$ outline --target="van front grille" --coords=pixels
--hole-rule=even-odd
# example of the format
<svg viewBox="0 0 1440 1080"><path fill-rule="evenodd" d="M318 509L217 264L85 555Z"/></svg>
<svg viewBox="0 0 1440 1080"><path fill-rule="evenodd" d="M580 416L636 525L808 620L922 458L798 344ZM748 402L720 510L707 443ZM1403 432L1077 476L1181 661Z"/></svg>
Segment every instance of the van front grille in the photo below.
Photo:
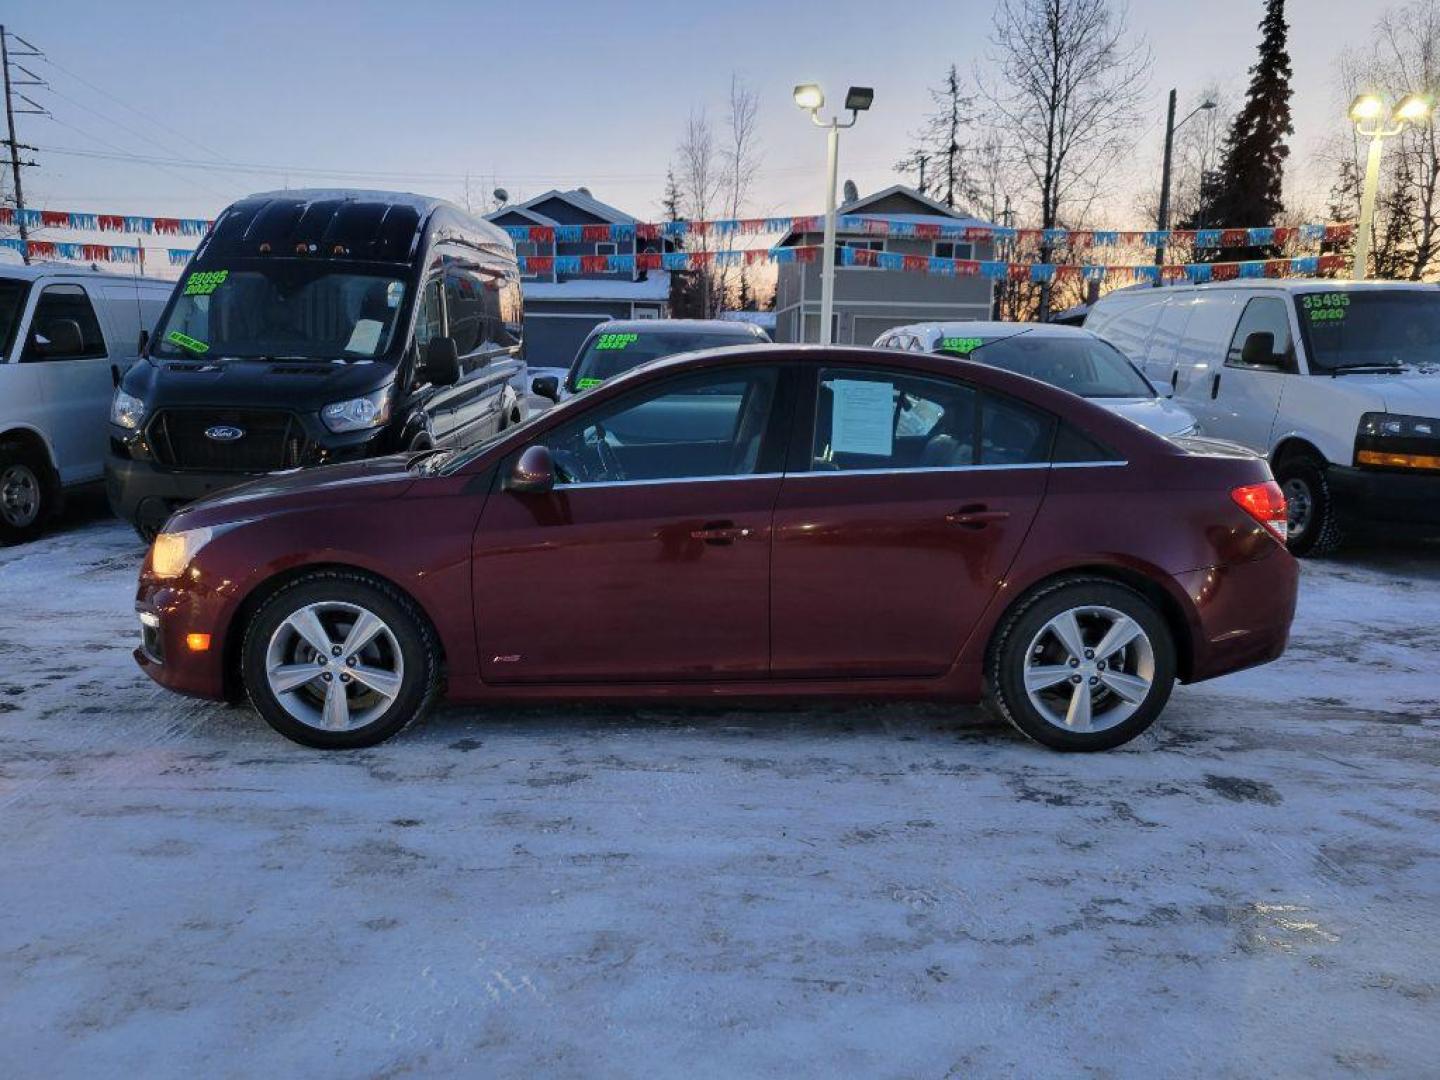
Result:
<svg viewBox="0 0 1440 1080"><path fill-rule="evenodd" d="M170 468L219 472L256 473L292 468L303 465L312 447L298 418L290 412L279 410L261 410L168 409L158 412L148 428L149 442L158 462Z"/></svg>

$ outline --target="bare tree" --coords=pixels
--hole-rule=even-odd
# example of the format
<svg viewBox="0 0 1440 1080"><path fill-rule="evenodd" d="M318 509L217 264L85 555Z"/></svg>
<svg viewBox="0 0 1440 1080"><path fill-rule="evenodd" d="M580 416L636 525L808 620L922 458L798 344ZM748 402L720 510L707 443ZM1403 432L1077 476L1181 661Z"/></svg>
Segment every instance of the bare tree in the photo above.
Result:
<svg viewBox="0 0 1440 1080"><path fill-rule="evenodd" d="M720 153L724 215L732 219L740 217L748 202L750 190L761 163L758 135L759 96L737 76L732 73L724 137L725 141ZM728 264L719 269L717 290L719 306L724 307L731 299L731 269ZM734 234L727 234L725 248L726 252L734 250Z"/></svg>
<svg viewBox="0 0 1440 1080"><path fill-rule="evenodd" d="M894 169L903 175L917 173L916 189L954 208L972 196L971 164L967 156L971 150L968 133L974 119L973 112L974 98L966 92L956 67L952 63L941 86L929 91L936 110L927 116L924 125L914 134L915 143L905 158L895 164Z"/></svg>
<svg viewBox="0 0 1440 1080"><path fill-rule="evenodd" d="M680 187L685 208L691 220L708 221L720 196L724 179L713 129L704 108L688 116L684 135L678 149ZM700 273L702 316L708 318L715 309L713 281L711 273ZM710 251L709 237L707 232L687 239L686 250Z"/></svg>
<svg viewBox="0 0 1440 1080"><path fill-rule="evenodd" d="M1434 278L1440 261L1440 140L1433 125L1410 126L1387 143L1374 225L1371 271L1377 276L1419 281ZM1347 103L1359 91L1381 93L1393 103L1406 93L1440 84L1440 0L1413 0L1383 12L1376 22L1370 46L1346 53L1339 69L1339 97ZM1357 215L1363 163L1368 146L1347 123L1345 133L1332 139L1324 152L1339 178L1332 192L1332 212L1338 220L1353 220Z"/></svg>
<svg viewBox="0 0 1440 1080"><path fill-rule="evenodd" d="M1132 142L1133 119L1150 67L1149 49L1142 41L1128 42L1124 12L1107 0L997 0L992 36L991 74L976 73L983 92L1009 133L1018 159L1031 184L1030 200L1042 228L1053 228L1072 220L1072 210L1089 207L1109 171L1124 160ZM1051 289L1042 286L1037 315L1043 319L1049 316ZM1041 250L1042 261L1050 257L1048 245Z"/></svg>

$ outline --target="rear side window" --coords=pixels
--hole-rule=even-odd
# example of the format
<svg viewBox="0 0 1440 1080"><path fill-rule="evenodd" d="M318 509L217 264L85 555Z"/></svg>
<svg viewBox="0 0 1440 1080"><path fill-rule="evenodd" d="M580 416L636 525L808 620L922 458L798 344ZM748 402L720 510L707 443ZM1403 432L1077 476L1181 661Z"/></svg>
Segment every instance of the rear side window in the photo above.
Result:
<svg viewBox="0 0 1440 1080"><path fill-rule="evenodd" d="M1105 462L1115 460L1115 455L1095 441L1068 424L1061 422L1055 437L1051 459L1055 464L1071 464Z"/></svg>
<svg viewBox="0 0 1440 1080"><path fill-rule="evenodd" d="M1271 297L1258 297L1250 300L1241 315L1227 352L1226 365L1238 367L1278 367L1287 372L1296 371L1295 357L1287 307L1284 301ZM1275 341L1270 364L1252 364L1245 361L1243 351L1246 339L1253 333L1270 333Z"/></svg>
<svg viewBox="0 0 1440 1080"><path fill-rule="evenodd" d="M1016 465L1044 463L1050 460L1051 444L1054 421L1049 414L1004 397L988 393L983 396L981 412L981 433L979 463L983 465Z"/></svg>
<svg viewBox="0 0 1440 1080"><path fill-rule="evenodd" d="M941 468L974 465L976 450L976 391L966 384L894 371L862 369L822 369L819 378L810 467L815 471Z"/></svg>
<svg viewBox="0 0 1440 1080"><path fill-rule="evenodd" d="M46 286L38 300L21 362L31 362L106 357L107 351L96 314L88 295L79 285Z"/></svg>

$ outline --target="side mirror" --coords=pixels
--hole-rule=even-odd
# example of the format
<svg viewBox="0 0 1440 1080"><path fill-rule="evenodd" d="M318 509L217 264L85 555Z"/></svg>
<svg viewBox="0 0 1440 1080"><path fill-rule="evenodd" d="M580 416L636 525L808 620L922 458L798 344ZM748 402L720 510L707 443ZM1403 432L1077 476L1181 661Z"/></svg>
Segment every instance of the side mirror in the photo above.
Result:
<svg viewBox="0 0 1440 1080"><path fill-rule="evenodd" d="M427 342L421 372L425 380L437 386L449 386L459 381L460 375L458 348L453 338L447 336L432 338Z"/></svg>
<svg viewBox="0 0 1440 1080"><path fill-rule="evenodd" d="M1246 338L1241 349L1241 362L1246 365L1271 367L1278 366L1274 351L1275 341L1274 334L1269 332L1252 332Z"/></svg>
<svg viewBox="0 0 1440 1080"><path fill-rule="evenodd" d="M43 332L36 330L37 343L41 354L48 357L72 357L80 355L84 350L83 336L78 322L72 319L52 319L45 324Z"/></svg>
<svg viewBox="0 0 1440 1080"><path fill-rule="evenodd" d="M150 340L150 334L148 329L142 328L139 332L137 347L137 356L143 357L146 356Z"/></svg>
<svg viewBox="0 0 1440 1080"><path fill-rule="evenodd" d="M523 451L513 467L505 483L506 490L524 493L546 493L553 490L556 480L554 461L548 448L542 445L532 445Z"/></svg>
<svg viewBox="0 0 1440 1080"><path fill-rule="evenodd" d="M559 398L559 378L552 375L536 376L531 383L532 392L537 395L558 402Z"/></svg>

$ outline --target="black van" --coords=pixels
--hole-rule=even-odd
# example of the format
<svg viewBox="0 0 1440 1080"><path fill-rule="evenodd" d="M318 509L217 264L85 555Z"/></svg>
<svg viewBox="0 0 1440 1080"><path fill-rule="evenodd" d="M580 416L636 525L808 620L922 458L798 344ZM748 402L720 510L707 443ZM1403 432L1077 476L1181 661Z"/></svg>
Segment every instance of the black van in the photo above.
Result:
<svg viewBox="0 0 1440 1080"><path fill-rule="evenodd" d="M412 449L469 445L525 418L527 403L521 346L522 294L514 247L503 231L443 201L416 195L367 191L293 190L251 196L225 209L204 239L166 306L155 334L115 391L106 475L111 507L148 539L178 505L255 475Z"/></svg>

